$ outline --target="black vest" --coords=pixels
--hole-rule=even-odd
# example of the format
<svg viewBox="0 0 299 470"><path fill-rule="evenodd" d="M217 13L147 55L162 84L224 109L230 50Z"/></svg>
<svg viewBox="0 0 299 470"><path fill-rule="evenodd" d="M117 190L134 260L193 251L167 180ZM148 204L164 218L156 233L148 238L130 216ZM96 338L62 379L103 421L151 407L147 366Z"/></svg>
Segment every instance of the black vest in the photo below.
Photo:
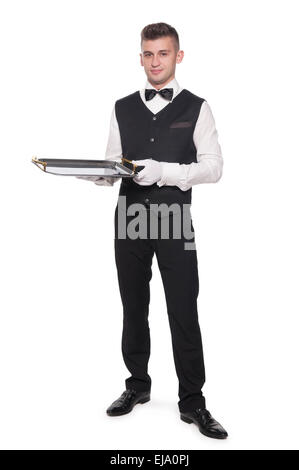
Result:
<svg viewBox="0 0 299 470"><path fill-rule="evenodd" d="M204 99L197 96L184 88L176 97L157 113L153 114L144 103L138 91L116 101L115 110L120 132L123 157L132 160L138 160L151 158L158 161L171 162L183 164L189 164L197 161L196 156L197 152L193 140L193 133ZM184 192L176 186L158 186L155 182L153 185L143 186L128 178L123 178L120 186L119 195L126 196L126 206L137 202L147 205L165 203L169 205L177 202L180 206L191 203L192 188Z"/></svg>

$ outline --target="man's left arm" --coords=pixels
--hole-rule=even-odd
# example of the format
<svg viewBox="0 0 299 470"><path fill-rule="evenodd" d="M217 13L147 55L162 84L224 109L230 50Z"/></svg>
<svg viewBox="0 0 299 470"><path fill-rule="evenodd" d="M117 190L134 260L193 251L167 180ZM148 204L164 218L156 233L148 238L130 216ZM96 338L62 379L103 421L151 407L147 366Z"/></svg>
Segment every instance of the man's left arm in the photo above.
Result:
<svg viewBox="0 0 299 470"><path fill-rule="evenodd" d="M181 190L186 191L194 185L202 183L215 183L221 178L223 169L223 160L221 148L218 141L218 133L215 125L215 121L210 107L208 103L204 100L194 131L193 138L197 153L197 162L189 164L185 164L162 162L162 172L161 179L157 182L158 186L169 185L177 185Z"/></svg>
<svg viewBox="0 0 299 470"><path fill-rule="evenodd" d="M139 164L145 164L145 169L141 171L139 176L135 177L134 180L141 185L152 184L156 182L159 187L166 185L174 186L178 186L181 190L186 191L194 185L202 183L215 183L222 177L223 163L222 153L218 140L218 133L215 125L215 121L210 106L205 100L202 104L198 119L193 134L193 139L197 153L197 161L189 164L185 164L165 162L158 162L151 159L139 161Z"/></svg>

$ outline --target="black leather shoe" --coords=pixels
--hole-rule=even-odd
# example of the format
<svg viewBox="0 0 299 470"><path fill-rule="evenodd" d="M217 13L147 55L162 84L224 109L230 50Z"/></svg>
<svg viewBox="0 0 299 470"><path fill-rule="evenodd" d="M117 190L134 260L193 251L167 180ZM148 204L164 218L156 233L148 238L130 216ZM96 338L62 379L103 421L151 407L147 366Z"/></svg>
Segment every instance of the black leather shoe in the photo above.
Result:
<svg viewBox="0 0 299 470"><path fill-rule="evenodd" d="M128 389L123 392L121 396L110 405L106 411L109 416L117 416L129 413L137 403L147 403L150 399L150 391L142 392L138 392L133 389Z"/></svg>
<svg viewBox="0 0 299 470"><path fill-rule="evenodd" d="M195 423L198 427L201 433L211 438L224 439L229 435L222 426L211 416L210 412L206 409L196 409L191 412L181 412L180 414L181 420L187 423Z"/></svg>

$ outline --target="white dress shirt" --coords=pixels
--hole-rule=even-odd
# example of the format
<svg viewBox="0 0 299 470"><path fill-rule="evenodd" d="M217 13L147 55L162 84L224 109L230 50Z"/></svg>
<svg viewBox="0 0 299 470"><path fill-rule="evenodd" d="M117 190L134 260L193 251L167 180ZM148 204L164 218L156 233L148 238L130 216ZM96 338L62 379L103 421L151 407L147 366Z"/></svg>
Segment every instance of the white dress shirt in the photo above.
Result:
<svg viewBox="0 0 299 470"><path fill-rule="evenodd" d="M194 129L193 138L197 153L197 162L186 164L162 162L162 174L161 179L156 183L160 187L164 185L178 186L181 190L186 191L194 185L201 183L215 183L222 177L223 161L222 154L220 146L218 142L218 133L215 126L215 122L210 107L206 100L202 104L200 112ZM111 117L109 136L105 156L109 160L121 161L122 153L121 141L119 128L114 106ZM147 80L144 89L140 90L141 99L154 115L170 103L160 95L156 93L155 97L148 101L145 100L145 88L155 88ZM169 82L162 88L173 88L174 91L172 101L183 90L175 78ZM96 181L95 184L112 186L118 179L106 177L105 180ZM149 155L148 158L154 158L154 155Z"/></svg>

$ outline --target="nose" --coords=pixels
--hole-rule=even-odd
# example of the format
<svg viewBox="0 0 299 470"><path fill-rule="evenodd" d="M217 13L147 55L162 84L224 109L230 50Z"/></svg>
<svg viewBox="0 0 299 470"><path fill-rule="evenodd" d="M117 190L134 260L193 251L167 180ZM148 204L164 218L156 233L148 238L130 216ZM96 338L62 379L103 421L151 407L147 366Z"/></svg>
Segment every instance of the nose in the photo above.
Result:
<svg viewBox="0 0 299 470"><path fill-rule="evenodd" d="M160 63L158 59L158 57L153 56L152 61L152 66L158 66Z"/></svg>

